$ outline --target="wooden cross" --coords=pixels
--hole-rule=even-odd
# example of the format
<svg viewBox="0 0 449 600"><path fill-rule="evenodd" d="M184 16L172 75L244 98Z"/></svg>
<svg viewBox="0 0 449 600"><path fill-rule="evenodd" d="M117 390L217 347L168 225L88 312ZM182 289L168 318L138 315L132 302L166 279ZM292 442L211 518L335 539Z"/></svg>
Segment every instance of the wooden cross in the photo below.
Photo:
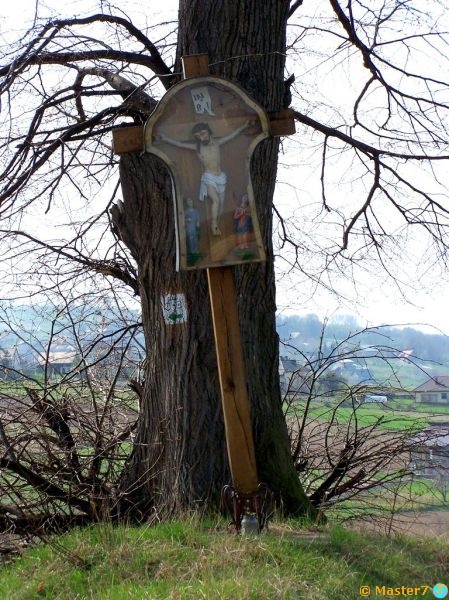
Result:
<svg viewBox="0 0 449 600"><path fill-rule="evenodd" d="M233 270L231 266L219 266L207 269L207 273L216 349L229 463L234 490L245 498L258 493L260 483L258 478L247 388L234 282ZM137 126L114 130L113 135L114 151L118 154L141 151L144 144L144 127ZM289 135L295 132L294 121L291 110L269 115L270 134L274 136ZM189 78L209 75L209 63L207 55L194 55L182 58L184 78ZM236 521L236 527L240 530L240 523Z"/></svg>

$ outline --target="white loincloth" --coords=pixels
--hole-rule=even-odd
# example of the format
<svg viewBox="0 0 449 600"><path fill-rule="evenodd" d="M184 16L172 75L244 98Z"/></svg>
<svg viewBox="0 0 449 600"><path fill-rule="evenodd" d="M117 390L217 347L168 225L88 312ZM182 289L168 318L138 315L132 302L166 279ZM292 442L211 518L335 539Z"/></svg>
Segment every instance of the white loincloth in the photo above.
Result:
<svg viewBox="0 0 449 600"><path fill-rule="evenodd" d="M211 186L220 194L225 192L226 185L227 181L227 175L223 172L216 174L205 171L202 175L200 185L199 197L200 201L204 201L207 196L207 186Z"/></svg>

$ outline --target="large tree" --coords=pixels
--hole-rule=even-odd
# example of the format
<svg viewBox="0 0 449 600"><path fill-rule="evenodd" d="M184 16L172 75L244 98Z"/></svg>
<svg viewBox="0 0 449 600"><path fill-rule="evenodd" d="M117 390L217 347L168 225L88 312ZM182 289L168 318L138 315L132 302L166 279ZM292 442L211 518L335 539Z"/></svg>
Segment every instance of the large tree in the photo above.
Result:
<svg viewBox="0 0 449 600"><path fill-rule="evenodd" d="M447 41L434 22L440 5L432 2L433 17L419 13L411 2L384 1L370 9L360 2L320 2L313 15L306 12L307 1L213 0L180 0L176 40L167 23L160 32L134 24L130 18L109 8L86 17L55 19L35 27L11 52L0 69L2 101L11 108L4 113L10 124L5 132L1 196L2 216L11 220L3 230L9 241L14 238L22 251L32 247L45 256L48 280L74 277L70 266L120 282L140 297L147 356L137 437L121 483L123 510L143 515L193 507L217 497L228 475L206 280L203 273L177 273L170 179L160 160L137 153L116 158L111 151L111 132L114 127L145 122L162 93L181 78L181 55L208 53L212 72L238 83L269 112L277 112L291 103L293 77L286 75L286 55L296 60L305 80L312 67L320 78L320 68L333 53L338 67L340 56L353 71L354 89L345 111L321 100L319 90L299 87L294 107L301 134L315 153L318 144L321 163L316 176L322 187L322 222L337 226L341 244L328 244L324 254L328 268L371 251L379 255L391 233L392 212L409 225L421 223L445 254L447 210L438 197L445 187L421 185L409 163L426 161L440 178L445 175L437 162L448 158L441 149L447 142L447 82L426 66L413 64L408 56L429 50L437 54ZM275 286L273 236L273 199L280 141L272 138L259 145L253 159L252 172L259 219L268 257L267 263L236 268L235 275L259 477L268 484L288 512L310 510L292 462L286 424L282 414L278 374L278 340L275 328ZM24 229L16 216L41 201L49 212L59 204L72 205L85 198L86 213L73 220L74 235L57 244ZM186 325L166 326L162 320L160 296L172 289L185 293L190 317ZM305 272L307 251L317 252L304 238L295 240L288 224L280 220L281 238L292 250L286 258ZM334 185L335 200L326 190L337 156L350 190L350 201L342 203L337 188L346 184L343 176ZM118 187L113 188L107 202L100 203L119 161L123 201L117 199ZM391 213L384 221L374 206L385 200ZM412 29L408 34L400 30L407 19ZM31 93L30 100L20 100L25 91ZM286 39L290 19L292 39ZM311 68L302 66L307 57Z"/></svg>
<svg viewBox="0 0 449 600"><path fill-rule="evenodd" d="M159 506L165 502L180 507L205 500L210 494L216 494L227 477L221 416L207 287L204 273L180 274L174 271L174 221L167 175L160 176L161 166L155 158L135 156L122 158L121 171L124 203L121 211L113 211L118 232L131 250L138 265L140 290L147 339L148 367L138 441L126 477L126 484L144 480L147 491L143 497ZM259 476L276 492L289 510L305 509L304 497L290 458L290 445L281 408L278 374L278 340L275 329L275 301L271 206L276 175L278 141L273 139L261 145L254 155L252 173L263 237L270 259L266 263L235 269L246 368L254 428ZM287 6L285 2L212 3L214 18L204 10L204 2L180 2L180 13L176 70L180 71L179 56L201 53L209 53L213 74L223 75L241 84L268 112L283 109ZM168 290L180 290L186 293L190 319L186 326L166 327L161 321L160 295ZM262 56L256 62L253 56L256 51ZM241 56L240 60L229 60L235 56ZM148 228L152 222L157 231Z"/></svg>

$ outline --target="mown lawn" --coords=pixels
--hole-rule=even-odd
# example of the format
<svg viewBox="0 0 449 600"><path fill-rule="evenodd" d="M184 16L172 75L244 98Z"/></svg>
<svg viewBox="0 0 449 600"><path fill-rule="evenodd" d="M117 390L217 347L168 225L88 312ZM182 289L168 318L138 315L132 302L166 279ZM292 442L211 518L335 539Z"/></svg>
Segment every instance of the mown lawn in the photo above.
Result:
<svg viewBox="0 0 449 600"><path fill-rule="evenodd" d="M379 421L379 427L393 431L414 430L418 431L429 424L447 423L449 419L449 407L439 405L410 403L410 400L393 400L385 404L371 403L351 405L339 405L339 397L330 397L324 401L320 400L312 401L308 410L308 421L315 420L327 422L336 420L341 423L357 422L359 426L370 426ZM302 418L304 411L304 401L298 401L292 403L287 412L287 417Z"/></svg>
<svg viewBox="0 0 449 600"><path fill-rule="evenodd" d="M448 583L449 542L445 539L426 540L408 537L389 538L378 535L359 533L338 527L330 527L317 533L301 529L299 523L277 524L269 532L255 538L243 538L227 532L223 524L202 523L194 519L149 527L129 528L100 525L72 532L54 540L52 544L29 550L20 559L0 569L0 598L7 600L70 599L122 600L127 599L220 599L245 600L284 599L343 600L360 599L360 586L370 586L373 594L364 597L380 598L375 586L402 587L431 586L420 598L434 598L431 589L437 582Z"/></svg>
<svg viewBox="0 0 449 600"><path fill-rule="evenodd" d="M415 413L391 409L383 406L373 406L372 404L358 405L355 410L352 406L341 406L336 409L336 403L333 407L329 401L326 405L317 402L311 405L308 412L308 421L315 420L326 422L331 420L343 423L353 422L355 424L356 419L359 426L368 426L378 422L380 428L395 431L401 431L409 429L418 431L428 424L432 417L429 413ZM304 408L302 404L298 402L289 411L288 416L302 417Z"/></svg>

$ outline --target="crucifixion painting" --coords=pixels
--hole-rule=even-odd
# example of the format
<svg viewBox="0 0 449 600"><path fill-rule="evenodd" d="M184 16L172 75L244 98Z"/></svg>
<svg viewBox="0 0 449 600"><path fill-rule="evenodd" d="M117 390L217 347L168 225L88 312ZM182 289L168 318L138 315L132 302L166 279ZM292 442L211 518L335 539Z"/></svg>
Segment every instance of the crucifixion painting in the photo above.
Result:
<svg viewBox="0 0 449 600"><path fill-rule="evenodd" d="M257 207L253 192L250 173L251 156L257 144L269 135L267 118L263 110L242 90L230 82L214 77L201 77L185 80L167 92L145 125L145 150L159 156L167 165L171 173L174 190L178 251L178 269L192 269L262 261L266 259L257 218Z"/></svg>
<svg viewBox="0 0 449 600"><path fill-rule="evenodd" d="M242 125L227 135L216 139L208 123L196 123L192 128L192 136L195 141L191 143L172 139L161 132L157 141L162 141L180 148L183 148L195 151L203 169L199 189L199 200L203 201L208 197L211 202L211 230L213 235L218 236L222 235L218 223L219 218L223 212L227 178L227 174L221 170L221 154L220 147L233 139L249 126L249 120Z"/></svg>

